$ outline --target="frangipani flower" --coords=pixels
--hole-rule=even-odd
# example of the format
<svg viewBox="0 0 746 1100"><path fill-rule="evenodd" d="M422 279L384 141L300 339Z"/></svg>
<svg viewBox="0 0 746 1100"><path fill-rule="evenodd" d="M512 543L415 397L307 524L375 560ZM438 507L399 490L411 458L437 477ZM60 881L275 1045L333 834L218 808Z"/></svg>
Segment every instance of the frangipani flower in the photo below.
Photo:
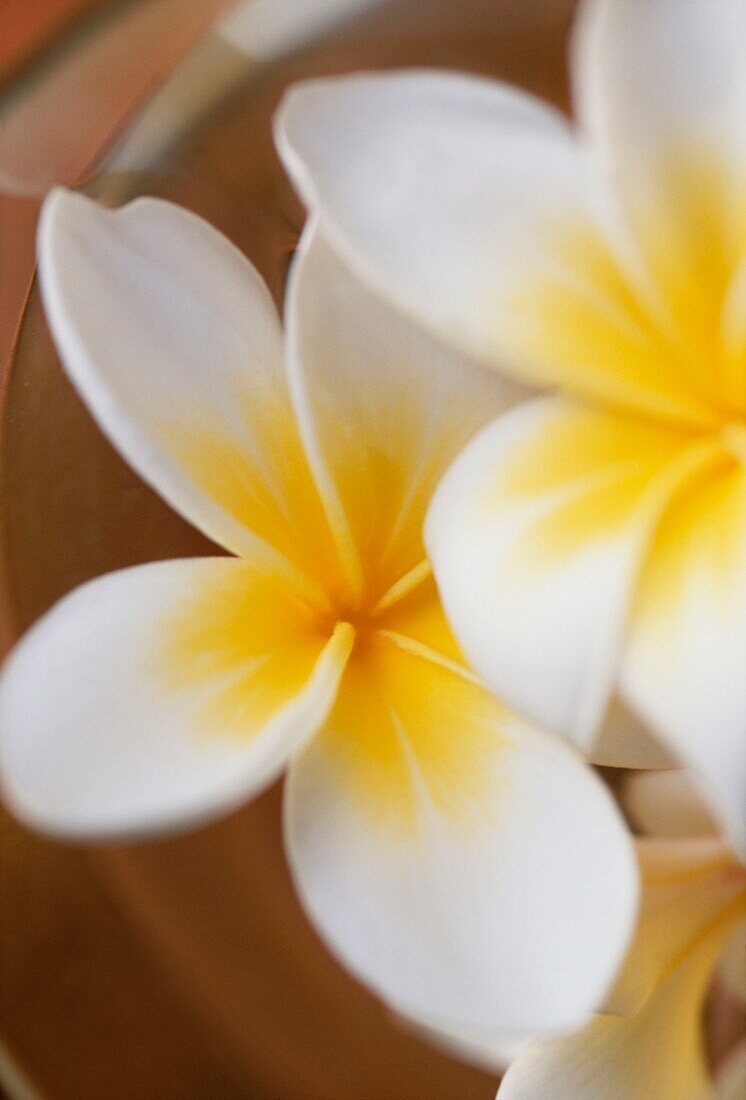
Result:
<svg viewBox="0 0 746 1100"><path fill-rule="evenodd" d="M70 595L37 624L10 658L0 685L0 759L6 793L20 815L47 830L87 837L185 825L236 806L288 769L284 817L288 854L300 895L324 936L343 960L401 1011L439 1026L522 1032L570 1027L600 1002L624 951L635 912L637 875L632 845L606 789L572 749L513 718L467 671L443 618L424 554L420 527L432 487L467 437L501 408L503 388L422 336L350 278L311 227L301 243L288 292L284 357L279 321L268 292L250 263L210 226L175 206L145 198L113 213L71 193L55 192L46 203L40 230L40 273L48 316L67 371L103 429L137 470L181 513L236 556L149 564L95 580Z"/></svg>
<svg viewBox="0 0 746 1100"><path fill-rule="evenodd" d="M744 1052L738 1047L712 1081L706 1058L703 1022L705 998L716 968L733 996L746 1002L746 868L717 836L673 840L671 836L642 839L637 845L644 883L641 920L624 967L604 1012L572 1037L534 1040L514 1060L499 1090L499 1100L707 1100L734 1100L743 1096L746 1065ZM665 827L661 806L674 793L674 832L680 829L685 800L693 811L689 820L702 820L702 814L677 777L673 783L667 778L662 787L656 778L641 785L634 798L644 818L652 819L657 830Z"/></svg>
<svg viewBox="0 0 746 1100"><path fill-rule="evenodd" d="M217 26L218 33L233 46L257 60L268 60L285 51L303 46L307 41L319 36L338 22L343 22L379 2L379 0L303 0L302 4L295 0L244 0L225 16Z"/></svg>
<svg viewBox="0 0 746 1100"><path fill-rule="evenodd" d="M629 711L641 716L679 761L692 767L738 849L746 855L746 94L746 2L742 0L590 0L581 9L573 55L578 126L531 97L501 85L449 74L416 72L312 82L291 92L278 121L279 146L301 192L349 263L447 342L520 381L558 391L510 410L475 440L447 474L428 518L426 540L448 617L472 665L510 706L574 740L597 761L643 767L665 759L634 727Z"/></svg>

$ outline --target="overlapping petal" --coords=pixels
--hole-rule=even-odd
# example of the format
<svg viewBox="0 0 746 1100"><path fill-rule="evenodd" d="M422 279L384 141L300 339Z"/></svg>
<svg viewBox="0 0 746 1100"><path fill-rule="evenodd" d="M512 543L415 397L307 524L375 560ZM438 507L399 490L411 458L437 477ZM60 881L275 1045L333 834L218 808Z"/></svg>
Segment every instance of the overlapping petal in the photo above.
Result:
<svg viewBox="0 0 746 1100"><path fill-rule="evenodd" d="M297 254L287 298L287 349L290 383L304 440L345 563L351 604L364 598L374 604L408 577L414 581L426 566L422 530L426 507L442 474L467 441L518 396L517 388L446 349L374 295L341 262L314 226L307 230Z"/></svg>
<svg viewBox="0 0 746 1100"><path fill-rule="evenodd" d="M630 1021L611 1017L599 1017L571 1038L534 1041L509 1068L500 1089L499 1100L607 1100L648 1100L653 1097L681 1100L712 1100L713 1094L703 1050L700 1029L701 1004L705 986L709 978L712 960L704 950L701 956L676 971L640 1013Z"/></svg>
<svg viewBox="0 0 746 1100"><path fill-rule="evenodd" d="M631 1017L636 1014L683 960L693 954L701 941L712 939L714 953L710 969L727 942L734 928L746 912L746 881L728 845L719 836L692 840L668 839L647 839L637 842L644 888L638 928L623 969L604 1007L609 1012Z"/></svg>
<svg viewBox="0 0 746 1100"><path fill-rule="evenodd" d="M470 77L420 72L355 77L306 83L290 93L277 119L278 146L299 190L349 260L386 295L392 296L446 340L523 381L565 388L583 396L638 408L688 422L707 421L710 413L702 394L681 368L682 349L659 326L635 275L635 264L622 261L628 250L597 186L590 158L565 119L546 105L514 89Z"/></svg>
<svg viewBox="0 0 746 1100"><path fill-rule="evenodd" d="M237 553L262 554L298 584L300 572L323 581L336 571L335 551L302 448L283 373L281 325L265 284L243 255L207 223L177 206L145 198L110 212L79 195L59 191L46 203L40 229L40 274L48 318L67 372L104 430L131 464L178 510L219 544Z"/></svg>
<svg viewBox="0 0 746 1100"><path fill-rule="evenodd" d="M457 459L438 489L427 520L426 539L447 614L471 662L502 700L591 751L615 680L628 611L640 564L660 515L679 486L709 457L712 447L697 443L686 433L610 412L597 411L554 398L541 398L506 414L477 437ZM633 723L627 742L618 733L613 762L636 766L652 761L640 745Z"/></svg>
<svg viewBox="0 0 746 1100"><path fill-rule="evenodd" d="M513 719L448 656L402 631L413 616L410 608L398 625L394 608L386 626L354 650L336 705L323 732L291 766L287 790L286 839L295 880L306 907L329 944L347 965L407 1015L462 1040L466 1033L509 1037L576 1026L601 999L626 944L636 906L636 873L628 838L604 788L571 749Z"/></svg>
<svg viewBox="0 0 746 1100"><path fill-rule="evenodd" d="M709 804L727 828L740 853L746 853L746 676L746 471L733 458L723 458L679 500L659 529L638 591L621 668L621 685L627 697L692 770Z"/></svg>
<svg viewBox="0 0 746 1100"><path fill-rule="evenodd" d="M130 833L189 824L237 805L277 777L292 756L318 728L332 704L352 641L350 627L339 627L331 639L277 575L269 575L258 565L232 559L198 559L151 564L109 575L79 588L55 607L29 633L6 664L0 684L0 726L3 792L23 818L48 831L85 836Z"/></svg>
<svg viewBox="0 0 746 1100"><path fill-rule="evenodd" d="M645 0L592 0L583 6L577 27L574 61L577 107L604 176L610 182L663 308L685 346L697 386L715 396L724 396L746 412L746 382L729 371L717 348L722 303L735 269L743 261L746 248L746 77L743 64L743 43L746 39L746 5L740 0L678 0L674 3Z"/></svg>
<svg viewBox="0 0 746 1100"><path fill-rule="evenodd" d="M501 1100L646 1100L654 1096L674 1100L704 1100L714 1095L704 1054L701 1020L704 997L716 960L732 928L746 908L746 893L742 876L734 875L732 858L719 841L675 843L647 842L641 846L644 885L643 910L639 930L609 1007L629 1015L600 1015L573 1036L535 1040L521 1052L508 1071L498 1094Z"/></svg>
<svg viewBox="0 0 746 1100"><path fill-rule="evenodd" d="M576 25L573 63L576 97L575 108L594 143L614 170L614 180L643 194L650 163L690 138L708 142L736 163L744 154L740 125L746 105L746 85L742 49L746 31L746 6L742 0L635 0L584 0ZM643 174L633 180L633 169Z"/></svg>

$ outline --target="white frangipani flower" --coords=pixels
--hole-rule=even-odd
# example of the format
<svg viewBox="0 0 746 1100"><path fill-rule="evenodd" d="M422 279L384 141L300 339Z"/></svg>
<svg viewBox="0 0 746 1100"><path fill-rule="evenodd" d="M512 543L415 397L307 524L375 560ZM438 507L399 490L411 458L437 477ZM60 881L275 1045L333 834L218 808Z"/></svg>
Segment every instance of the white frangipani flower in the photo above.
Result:
<svg viewBox="0 0 746 1100"><path fill-rule="evenodd" d="M709 1100L716 1092L705 1060L702 1020L705 997L719 958L730 939L744 953L746 948L746 870L720 840L643 840L638 846L643 878L642 919L625 967L604 1013L573 1036L534 1040L514 1059L499 1090L499 1100Z"/></svg>
<svg viewBox="0 0 746 1100"><path fill-rule="evenodd" d="M512 717L469 673L443 619L422 544L422 520L433 486L466 439L503 407L505 388L418 332L351 278L312 227L305 233L292 272L287 302L285 349L271 297L249 262L210 226L175 206L146 198L113 213L66 191L48 198L40 228L40 275L49 320L68 373L104 431L142 476L203 532L237 556L144 565L93 581L71 594L39 622L11 656L0 681L0 762L5 793L21 817L52 832L89 837L183 826L232 808L289 769L285 798L286 849L300 896L331 948L396 1008L431 1027L519 1034L573 1027L601 1001L625 950L636 910L637 874L632 845L609 793L573 749Z"/></svg>
<svg viewBox="0 0 746 1100"><path fill-rule="evenodd" d="M705 1000L715 972L733 997L746 1003L746 868L719 837L713 835L690 837L691 822L706 820L689 783L681 773L670 773L663 784L648 781L653 772L632 780L633 798L639 818L653 824L654 833L637 843L643 881L642 915L628 957L603 1013L573 1036L535 1040L527 1044L511 1064L498 1093L499 1100L734 1100L743 1096L746 1055L738 1046L713 1078L707 1064L703 1023ZM669 821L665 815L666 802L673 807Z"/></svg>
<svg viewBox="0 0 746 1100"><path fill-rule="evenodd" d="M292 49L301 47L334 26L381 2L381 0L247 0L239 4L217 23L217 33L236 48L256 60L266 61Z"/></svg>
<svg viewBox="0 0 746 1100"><path fill-rule="evenodd" d="M445 341L520 382L557 390L504 414L469 446L447 474L429 516L425 535L447 614L472 665L508 704L577 742L595 761L643 767L666 759L630 718L638 714L679 762L689 765L740 853L746 854L746 69L746 0L588 0L581 8L573 55L578 126L527 94L488 81L429 71L314 81L291 92L278 118L278 144L303 196L354 269Z"/></svg>

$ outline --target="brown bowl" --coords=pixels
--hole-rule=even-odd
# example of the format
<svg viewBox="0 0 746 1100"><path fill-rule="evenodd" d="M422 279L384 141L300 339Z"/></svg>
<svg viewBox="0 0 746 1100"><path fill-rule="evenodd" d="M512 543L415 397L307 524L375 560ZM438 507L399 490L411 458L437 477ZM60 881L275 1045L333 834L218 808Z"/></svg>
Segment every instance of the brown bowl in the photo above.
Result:
<svg viewBox="0 0 746 1100"><path fill-rule="evenodd" d="M189 836L149 843L88 848L51 843L0 817L0 1036L10 1056L43 1096L55 1100L261 1100L491 1100L497 1079L448 1057L414 1035L340 968L321 945L295 900L281 847L279 785L234 816ZM207 217L248 254L279 295L303 217L273 150L270 129L272 111L287 84L309 75L422 64L468 70L504 79L566 104L565 50L573 0L390 0L311 47L258 72L173 149L152 173L116 180L123 194L138 191L170 197ZM32 290L19 337L5 403L2 439L2 564L9 591L3 626L15 637L58 598L84 580L134 562L205 553L210 546L141 483L103 438L63 375L49 337L37 293Z"/></svg>

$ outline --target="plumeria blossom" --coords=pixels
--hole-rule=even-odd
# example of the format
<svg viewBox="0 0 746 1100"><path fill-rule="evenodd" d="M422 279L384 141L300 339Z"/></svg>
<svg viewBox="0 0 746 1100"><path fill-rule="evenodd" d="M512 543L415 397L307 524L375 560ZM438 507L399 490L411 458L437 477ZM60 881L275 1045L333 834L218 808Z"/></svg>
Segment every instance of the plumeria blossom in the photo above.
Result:
<svg viewBox="0 0 746 1100"><path fill-rule="evenodd" d="M319 36L339 22L343 22L373 6L381 0L303 0L302 4L296 0L245 0L228 13L217 25L218 34L240 51L257 60L268 60L288 50L299 47Z"/></svg>
<svg viewBox="0 0 746 1100"><path fill-rule="evenodd" d="M0 761L6 794L20 816L49 831L86 837L179 827L231 809L287 771L284 822L288 855L300 896L331 948L399 1010L432 1026L520 1033L570 1028L600 1003L624 952L636 911L637 875L632 844L606 788L572 748L516 719L488 694L465 665L442 615L422 544L422 520L433 486L466 439L501 408L506 392L490 373L477 371L418 332L351 278L311 225L304 236L292 270L286 305L286 341L268 291L247 259L205 222L172 205L147 198L110 212L83 197L58 190L46 202L40 230L40 274L48 317L66 369L103 430L141 475L189 520L234 556L146 564L96 580L73 592L36 625L10 658L0 684Z"/></svg>
<svg viewBox="0 0 746 1100"><path fill-rule="evenodd" d="M702 1023L705 997L720 954L730 940L744 953L746 947L743 921L746 917L746 870L720 840L640 841L639 853L643 877L643 909L640 927L607 1012L570 1037L535 1040L527 1045L511 1065L499 1091L499 1100L647 1100L656 1096L668 1100L704 1100L717 1094L705 1059ZM741 1070L728 1068L724 1081Z"/></svg>
<svg viewBox="0 0 746 1100"><path fill-rule="evenodd" d="M746 868L716 835L681 838L695 820L706 826L706 816L679 775L667 775L661 783L658 773L649 773L652 781L635 784L633 799L638 819L648 823L654 835L639 840L638 849L643 879L642 915L630 952L603 1013L573 1036L533 1040L515 1058L498 1092L499 1100L696 1100L732 1100L742 1097L746 1071L746 1052L738 1045L714 1078L707 1064L703 1026L705 998L716 970L732 996L746 1004ZM661 807L670 804L674 810L668 824ZM685 804L691 809L688 817L682 813Z"/></svg>
<svg viewBox="0 0 746 1100"><path fill-rule="evenodd" d="M426 540L448 618L473 666L509 705L573 740L598 762L644 767L675 760L691 767L739 851L746 855L746 44L746 0L590 0L581 6L572 55L576 123L520 91L481 79L423 71L316 81L292 90L277 120L278 143L299 190L350 265L446 342L513 379L550 391L504 413L467 448L446 476L427 519Z"/></svg>

